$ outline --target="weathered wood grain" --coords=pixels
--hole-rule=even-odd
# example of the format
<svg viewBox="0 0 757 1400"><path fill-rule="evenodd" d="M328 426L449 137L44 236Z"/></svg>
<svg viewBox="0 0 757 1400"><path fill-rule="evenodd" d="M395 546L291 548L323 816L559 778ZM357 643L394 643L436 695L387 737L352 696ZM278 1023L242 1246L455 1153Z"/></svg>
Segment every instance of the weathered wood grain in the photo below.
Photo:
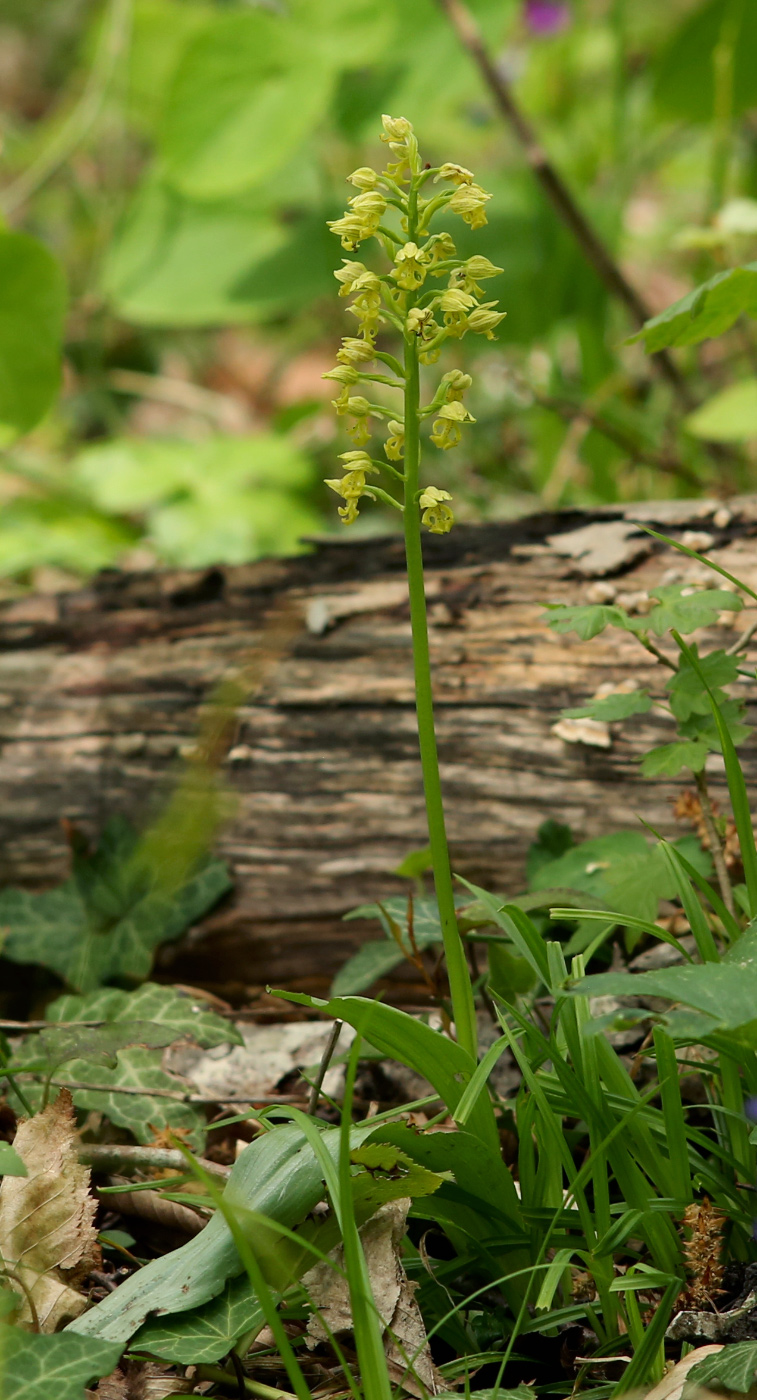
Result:
<svg viewBox="0 0 757 1400"><path fill-rule="evenodd" d="M409 622L400 538L350 541L319 542L309 556L195 573L103 574L82 591L28 598L0 607L0 880L41 887L63 877L69 860L62 817L93 833L114 810L143 823L160 808L195 737L201 707L221 679L247 667L258 686L241 707L223 768L237 808L218 845L236 873L236 894L168 957L172 976L225 987L297 982L321 989L369 928L340 920L353 905L403 888L390 872L410 849L424 844L424 817L414 722ZM542 619L547 601L581 602L596 596L597 579L609 579L621 594L644 591L668 573L691 577L700 567L634 530L629 522L641 516L682 539L685 531L708 532L718 561L757 585L757 498L728 503L674 503L535 517L509 524L457 528L446 538L427 537L428 586L441 760L455 870L505 893L522 889L525 852L540 823L551 815L569 823L582 838L634 823L635 814L670 832L672 784L639 781L638 754L668 734L664 716L650 716L615 727L608 750L565 742L552 731L561 708L583 702L606 680L648 680L655 671L634 639L614 632L587 643L550 633ZM750 780L757 769L749 744L743 752ZM714 786L723 786L713 759ZM757 612L737 619L740 630Z"/></svg>

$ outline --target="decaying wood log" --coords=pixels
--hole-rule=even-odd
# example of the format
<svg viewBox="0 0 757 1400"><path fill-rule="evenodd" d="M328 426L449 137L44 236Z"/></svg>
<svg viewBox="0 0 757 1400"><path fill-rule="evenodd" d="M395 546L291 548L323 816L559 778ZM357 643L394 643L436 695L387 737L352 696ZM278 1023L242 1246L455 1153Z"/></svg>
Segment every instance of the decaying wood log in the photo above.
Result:
<svg viewBox="0 0 757 1400"><path fill-rule="evenodd" d="M143 823L163 800L196 733L199 709L222 677L257 663L261 682L240 709L224 766L237 808L218 845L236 875L236 893L172 954L171 976L224 989L295 982L322 990L345 957L373 928L340 920L354 905L404 888L391 872L408 851L424 844L424 814L414 721L409 621L400 537L318 542L309 556L199 572L104 573L80 591L25 598L0 607L0 880L41 888L61 878L69 867L63 817L94 833L114 811ZM425 538L440 750L455 870L502 893L522 890L525 851L547 816L568 822L581 839L635 823L637 813L666 833L672 831L671 782L640 782L638 754L669 733L665 716L649 715L595 736L605 747L563 739L554 729L561 708L582 703L605 681L646 681L656 671L634 639L614 631L587 643L550 632L543 621L544 603L596 601L599 595L641 593L664 577L698 576L701 566L652 541L632 524L641 518L683 540L711 541L713 558L757 586L757 497L728 502L674 502L537 516L511 523L456 527L449 536ZM714 788L723 791L719 760L712 760ZM743 750L749 778L755 775L754 750ZM739 631L757 615L747 610L734 622Z"/></svg>

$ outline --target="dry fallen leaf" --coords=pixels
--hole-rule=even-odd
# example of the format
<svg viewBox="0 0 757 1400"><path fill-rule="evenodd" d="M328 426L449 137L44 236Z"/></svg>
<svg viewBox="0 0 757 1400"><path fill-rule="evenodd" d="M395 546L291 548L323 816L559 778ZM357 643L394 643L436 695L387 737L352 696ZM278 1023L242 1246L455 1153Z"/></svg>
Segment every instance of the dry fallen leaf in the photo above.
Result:
<svg viewBox="0 0 757 1400"><path fill-rule="evenodd" d="M179 1376L174 1366L149 1361L147 1362L133 1360L127 1363L121 1362L124 1369L120 1367L109 1376L100 1380L96 1390L88 1390L86 1394L87 1400L166 1400L167 1396L195 1393L193 1381Z"/></svg>
<svg viewBox="0 0 757 1400"><path fill-rule="evenodd" d="M386 1203L361 1227L360 1232L373 1295L385 1332L385 1348L391 1380L413 1396L435 1395L441 1388L441 1383L433 1363L420 1310L414 1298L414 1285L407 1279L399 1253L411 1200L402 1199ZM317 1312L309 1320L306 1342L310 1348L327 1339L329 1332L337 1335L352 1329L352 1318L347 1279L324 1263L319 1263L303 1277L302 1281ZM340 1268L344 1267L343 1251L339 1245L330 1256ZM412 1363L412 1374L408 1374L408 1363Z"/></svg>
<svg viewBox="0 0 757 1400"><path fill-rule="evenodd" d="M713 1344L700 1347L693 1350L667 1372L660 1382L645 1396L643 1400L681 1400L689 1372L694 1366L708 1357L722 1350L722 1346ZM704 1387L696 1392L699 1400L723 1400L722 1394L716 1395ZM753 1398L755 1393L754 1389L748 1393ZM725 1392L730 1396L734 1392ZM745 1400L742 1396L738 1400Z"/></svg>
<svg viewBox="0 0 757 1400"><path fill-rule="evenodd" d="M20 1325L31 1330L37 1323L41 1332L53 1332L85 1310L87 1300L76 1287L101 1260L94 1220L97 1204L90 1192L90 1171L78 1163L74 1112L70 1092L62 1089L54 1103L29 1120L21 1120L13 1146L28 1168L28 1177L4 1177L0 1193L0 1252L10 1273L11 1283L23 1300L17 1317Z"/></svg>

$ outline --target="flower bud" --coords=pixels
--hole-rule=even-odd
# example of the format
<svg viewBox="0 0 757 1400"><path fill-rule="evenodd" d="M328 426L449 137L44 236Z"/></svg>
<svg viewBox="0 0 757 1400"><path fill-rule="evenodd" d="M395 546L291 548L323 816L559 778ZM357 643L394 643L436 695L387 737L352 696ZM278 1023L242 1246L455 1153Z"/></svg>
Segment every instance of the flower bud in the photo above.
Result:
<svg viewBox="0 0 757 1400"><path fill-rule="evenodd" d="M351 366L346 364L339 364L333 369L321 375L323 379L334 380L346 386L354 384L359 381L360 377L358 370Z"/></svg>
<svg viewBox="0 0 757 1400"><path fill-rule="evenodd" d="M367 340L362 340L355 337L344 337L342 341L341 347L337 353L337 359L341 364L353 365L369 363L375 359L375 351L371 342Z"/></svg>
<svg viewBox="0 0 757 1400"><path fill-rule="evenodd" d="M377 172L368 166L363 166L352 172L347 178L347 180L361 190L368 190L375 189L377 185L379 177Z"/></svg>
<svg viewBox="0 0 757 1400"><path fill-rule="evenodd" d="M500 312L495 312L492 308L496 307L498 303L494 301L490 303L484 303L471 312L468 318L468 328L476 333L483 334L490 340L494 339L494 331L505 317L506 313Z"/></svg>
<svg viewBox="0 0 757 1400"><path fill-rule="evenodd" d="M504 270L496 266L486 257L481 255L475 255L466 260L464 264L450 276L450 285L461 286L465 291L478 295L482 295L482 289L478 283L498 275Z"/></svg>
<svg viewBox="0 0 757 1400"><path fill-rule="evenodd" d="M444 395L446 402L461 401L463 393L472 385L472 377L458 369L453 369L443 375L440 382L444 389Z"/></svg>

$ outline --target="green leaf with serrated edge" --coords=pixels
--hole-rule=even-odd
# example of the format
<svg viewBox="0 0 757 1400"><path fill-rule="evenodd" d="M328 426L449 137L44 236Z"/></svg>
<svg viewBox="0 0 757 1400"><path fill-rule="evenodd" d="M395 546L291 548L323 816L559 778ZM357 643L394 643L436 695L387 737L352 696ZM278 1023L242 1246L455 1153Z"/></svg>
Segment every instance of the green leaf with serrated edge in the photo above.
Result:
<svg viewBox="0 0 757 1400"><path fill-rule="evenodd" d="M585 978L569 989L571 994L594 996L659 996L691 1007L712 1017L712 1031L720 1028L739 1033L738 1037L742 1043L753 1048L757 1045L757 935L744 935L724 957L720 963L678 966L641 973L604 973Z"/></svg>
<svg viewBox="0 0 757 1400"><path fill-rule="evenodd" d="M712 1382L725 1389L745 1393L751 1388L757 1371L757 1340L728 1345L718 1352L707 1357L695 1364L687 1374L684 1395L698 1391L707 1390Z"/></svg>
<svg viewBox="0 0 757 1400"><path fill-rule="evenodd" d="M244 1044L243 1039L233 1021L222 1018L209 1008L202 998L196 998L171 987L149 982L130 992L114 988L103 989L85 996L63 995L50 1004L47 1014L50 1020L65 1021L94 1021L101 1020L118 1024L134 1020L149 1021L171 1032L173 1040L188 1037L204 1048L211 1048L225 1043Z"/></svg>
<svg viewBox="0 0 757 1400"><path fill-rule="evenodd" d="M695 436L713 442L741 442L757 438L757 378L750 378L729 386L709 399L683 421L685 429Z"/></svg>
<svg viewBox="0 0 757 1400"><path fill-rule="evenodd" d="M676 630L684 634L714 625L722 611L740 611L743 605L740 599L734 594L722 589L704 589L689 593L685 592L687 584L659 585L650 590L650 596L660 601L645 616L631 619L628 628L635 632L651 632L659 636L669 631Z"/></svg>
<svg viewBox="0 0 757 1400"><path fill-rule="evenodd" d="M630 693L618 693L589 701L586 705L562 711L562 716L569 718L587 717L601 721L610 722L622 720L637 714L648 713L653 701L646 691L638 691Z"/></svg>
<svg viewBox="0 0 757 1400"><path fill-rule="evenodd" d="M151 1262L120 1285L119 1289L69 1325L68 1331L126 1343L151 1314L184 1314L218 1296L229 1278L237 1277L244 1269L222 1212L218 1211L200 1233L181 1248ZM232 1207L243 1208L292 1228L304 1220L324 1196L323 1172L301 1130L293 1125L278 1125L244 1149L233 1168L223 1196ZM323 1143L335 1161L339 1154L339 1130L323 1129ZM374 1130L369 1123L351 1130L351 1142L357 1146Z"/></svg>
<svg viewBox="0 0 757 1400"><path fill-rule="evenodd" d="M310 1007L349 1024L378 1051L405 1064L427 1079L450 1109L454 1111L475 1068L474 1062L461 1046L400 1010L360 997L331 998L327 1001L299 993L277 990L275 994L285 1000ZM470 1129L485 1142L492 1142L496 1136L496 1126L490 1102L481 1097L469 1120Z"/></svg>
<svg viewBox="0 0 757 1400"><path fill-rule="evenodd" d="M706 743L710 751L722 753L721 724L725 727L734 746L742 744L751 733L751 727L742 722L745 712L745 707L742 701L729 699L719 700L715 692L714 697L718 706L720 724L717 722L712 712L708 715L693 715L689 720L679 723L679 731L684 738Z"/></svg>
<svg viewBox="0 0 757 1400"><path fill-rule="evenodd" d="M536 839L528 848L526 870L528 886L531 889L538 870L560 857L576 844L570 827L551 818L539 825Z"/></svg>
<svg viewBox="0 0 757 1400"><path fill-rule="evenodd" d="M647 321L641 331L631 337L629 343L642 339L647 352L652 354L669 347L694 344L723 333L744 313L757 317L757 262L719 273L656 316Z"/></svg>
<svg viewBox="0 0 757 1400"><path fill-rule="evenodd" d="M0 284L3 290L0 306L0 439L4 443L16 434L29 431L46 413L59 389L61 348L66 301L64 276L58 262L42 244L27 234L1 229L0 234Z"/></svg>
<svg viewBox="0 0 757 1400"><path fill-rule="evenodd" d="M644 757L641 764L641 770L644 778L667 777L675 776L686 768L696 773L703 770L710 746L704 742L688 740L683 742L677 741L651 749Z"/></svg>
<svg viewBox="0 0 757 1400"><path fill-rule="evenodd" d="M560 634L575 632L581 640L588 640L598 635L610 625L625 630L629 629L630 620L624 610L614 605L604 605L598 604L569 606L563 605L553 605L543 617L550 629Z"/></svg>
<svg viewBox="0 0 757 1400"><path fill-rule="evenodd" d="M694 714L709 715L711 711L710 702L700 676L689 663L686 657L681 656L677 670L666 684L670 697L671 708L677 720L684 722ZM728 655L724 650L717 650L700 657L696 644L692 644L691 651L698 659L701 673L706 679L707 683L720 699L724 687L737 681L739 673L739 657Z"/></svg>
<svg viewBox="0 0 757 1400"><path fill-rule="evenodd" d="M0 1140L0 1176L7 1176L24 1177L29 1174L25 1163L10 1143Z"/></svg>
<svg viewBox="0 0 757 1400"><path fill-rule="evenodd" d="M2 1400L51 1400L84 1400L84 1387L111 1373L118 1363L122 1349L119 1345L65 1333L42 1335L4 1324L0 1328L0 1377Z"/></svg>

